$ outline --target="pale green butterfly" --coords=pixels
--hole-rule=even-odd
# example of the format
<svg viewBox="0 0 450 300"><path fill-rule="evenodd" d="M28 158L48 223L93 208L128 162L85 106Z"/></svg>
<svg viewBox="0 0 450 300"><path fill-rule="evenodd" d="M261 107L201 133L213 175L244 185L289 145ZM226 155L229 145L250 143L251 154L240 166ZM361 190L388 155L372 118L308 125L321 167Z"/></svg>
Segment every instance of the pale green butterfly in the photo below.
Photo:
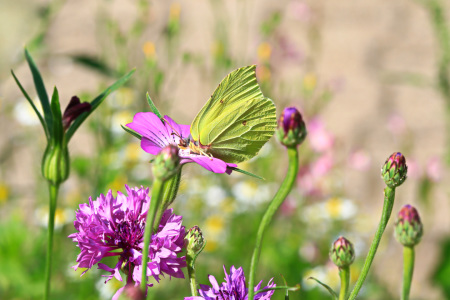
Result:
<svg viewBox="0 0 450 300"><path fill-rule="evenodd" d="M276 109L273 101L263 95L256 78L256 66L252 65L234 70L223 79L210 98L197 115L191 125L190 130L191 135L189 141L185 140L178 146L189 148L191 152L206 155L220 159L228 163L238 163L248 160L256 155L264 144L272 137L276 128Z"/></svg>

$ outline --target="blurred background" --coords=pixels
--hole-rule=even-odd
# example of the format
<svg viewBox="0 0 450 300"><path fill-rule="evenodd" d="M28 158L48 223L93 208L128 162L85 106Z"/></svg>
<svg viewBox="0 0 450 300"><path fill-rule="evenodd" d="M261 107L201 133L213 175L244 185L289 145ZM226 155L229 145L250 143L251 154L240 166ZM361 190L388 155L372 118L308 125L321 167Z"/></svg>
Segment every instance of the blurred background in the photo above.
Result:
<svg viewBox="0 0 450 300"><path fill-rule="evenodd" d="M81 270L72 270L79 250L67 236L74 232L73 222L77 206L110 190L125 192L124 184L151 186L150 156L140 149L138 140L125 133L120 126L129 123L136 112L149 110L145 97L147 90L161 112L180 123L189 124L224 76L235 68L257 63L257 76L265 95L274 100L280 113L284 106L294 105L302 111L310 135L300 149L300 169L297 185L276 216L264 239L257 279L265 283L274 276L276 284L282 284L281 273L290 285L301 283L301 291L291 294L291 299L325 299L330 297L315 282L305 279L313 276L339 289L338 269L328 259L329 245L341 234L354 242L357 257L352 269L354 282L363 263L381 214L384 184L380 177L380 168L391 152L400 151L407 157L409 179L398 189L393 215L359 299L398 299L401 287L402 265L402 248L393 237L393 225L396 214L405 203L418 207L425 230L423 240L416 248L416 266L410 299L450 299L450 180L449 176L450 130L450 2L399 0L392 1L254 0L129 1L123 0L34 1L0 1L0 127L0 299L36 299L42 297L48 200L47 185L39 172L46 140L38 120L9 73L12 68L32 98L38 101L23 53L25 44L41 70L48 92L57 85L63 108L74 94L88 102L108 85L133 68L138 69L129 82L109 97L81 128L70 144L71 176L62 186L57 210L52 289L52 299L109 299L123 283L111 280L106 286L100 272L94 268L80 278ZM236 173L230 175L212 174L195 165L185 166L179 195L174 204L175 214L183 215L185 227L200 226L207 240L207 247L197 261L199 283L209 284L207 276L212 273L220 281L224 276L222 266L243 266L247 274L256 231L263 212L278 187L286 169L285 149L273 138L262 150L259 156L239 167L266 178L262 181ZM154 299L182 299L190 294L187 280L165 278L151 290ZM276 292L272 300L284 299L283 292Z"/></svg>

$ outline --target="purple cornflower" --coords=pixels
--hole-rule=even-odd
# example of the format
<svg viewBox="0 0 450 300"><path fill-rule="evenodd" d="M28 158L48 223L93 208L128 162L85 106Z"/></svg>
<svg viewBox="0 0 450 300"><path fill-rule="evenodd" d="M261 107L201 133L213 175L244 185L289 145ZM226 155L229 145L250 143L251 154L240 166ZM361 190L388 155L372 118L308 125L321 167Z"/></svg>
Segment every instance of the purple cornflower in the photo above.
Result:
<svg viewBox="0 0 450 300"><path fill-rule="evenodd" d="M157 115L151 112L140 112L135 115L132 122L126 125L128 127L142 136L141 143L141 148L150 154L157 155L161 149L170 144L174 144L180 146L180 142L188 141L190 136L190 126L178 124L169 117L164 115L164 124ZM225 173L230 174L232 170L231 167L237 167L236 164L227 163L220 159L193 153L192 154L187 144L186 147L179 147L180 164L194 162L200 165L206 169L215 173Z"/></svg>
<svg viewBox="0 0 450 300"><path fill-rule="evenodd" d="M114 277L118 280L123 281L119 269L124 270L127 275L127 285L133 284L138 286L141 281L142 250L144 243L143 238L147 213L151 201L148 188L131 188L126 185L127 196L117 191L117 197L113 197L111 189L106 195L102 194L94 201L89 197L89 204L80 204L74 223L77 232L68 236L79 245L81 252L77 258L78 264L72 268L87 268L82 275L98 263L98 268L111 273L111 275L101 275L108 278L105 283ZM184 247L185 227L181 225L182 217L171 213L173 209L167 209L161 219L158 231L152 235L149 247L149 257L150 261L147 266L147 273L154 277L158 283L160 279L159 276L166 274L172 277L185 278L181 268L186 267L185 256L177 257ZM118 256L118 263L112 268L99 262L105 257ZM116 292L113 299L117 299L125 286ZM150 282L147 286L153 286Z"/></svg>
<svg viewBox="0 0 450 300"><path fill-rule="evenodd" d="M209 275L209 279L212 287L200 284L199 292L200 296L185 297L184 300L248 300L248 289L246 286L244 273L242 267L238 269L232 266L228 275L224 265L225 281L220 287L214 276ZM268 291L256 294L254 298L256 300L270 300L274 292L273 290ZM277 284L272 283L273 277L263 289L275 287ZM262 280L254 288L255 292L261 289Z"/></svg>

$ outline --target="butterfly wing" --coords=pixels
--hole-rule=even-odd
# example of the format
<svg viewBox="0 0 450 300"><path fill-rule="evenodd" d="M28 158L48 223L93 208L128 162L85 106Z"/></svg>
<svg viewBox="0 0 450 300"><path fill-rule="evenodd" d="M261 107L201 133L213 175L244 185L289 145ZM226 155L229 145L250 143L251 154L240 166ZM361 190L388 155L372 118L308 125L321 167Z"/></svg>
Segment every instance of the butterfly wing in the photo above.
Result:
<svg viewBox="0 0 450 300"><path fill-rule="evenodd" d="M276 127L276 110L273 101L264 97L256 80L255 66L248 66L234 71L225 77L191 124L191 135L194 141L198 141L202 145L209 145L208 153L229 163L238 163L247 160L256 155L261 148L272 136Z"/></svg>

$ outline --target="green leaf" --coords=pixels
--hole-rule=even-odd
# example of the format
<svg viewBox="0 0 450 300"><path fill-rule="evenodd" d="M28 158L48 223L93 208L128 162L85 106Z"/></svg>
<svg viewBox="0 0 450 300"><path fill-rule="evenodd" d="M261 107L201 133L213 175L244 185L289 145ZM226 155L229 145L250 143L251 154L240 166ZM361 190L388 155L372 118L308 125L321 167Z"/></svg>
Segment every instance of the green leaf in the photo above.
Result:
<svg viewBox="0 0 450 300"><path fill-rule="evenodd" d="M234 171L239 172L244 174L261 180L265 180L264 178L256 175L244 170L240 169L236 167L227 167L233 170Z"/></svg>
<svg viewBox="0 0 450 300"><path fill-rule="evenodd" d="M53 126L52 130L53 130L52 138L56 139L56 141L61 141L63 137L64 132L62 122L62 115L60 106L58 90L55 86L54 89L52 96L51 103L51 107L53 119Z"/></svg>
<svg viewBox="0 0 450 300"><path fill-rule="evenodd" d="M51 137L51 128L53 128L53 123L52 114L48 97L43 80L37 67L34 61L29 53L27 49L25 49L25 56L32 74L35 87L43 109L45 121Z"/></svg>
<svg viewBox="0 0 450 300"><path fill-rule="evenodd" d="M146 96L147 98L148 103L150 107L150 110L155 114L164 122L164 120L161 114L157 108L156 107L154 103L147 92Z"/></svg>
<svg viewBox="0 0 450 300"><path fill-rule="evenodd" d="M35 105L32 100L27 93L12 70L11 69L11 73L14 78L16 83L20 89L22 93L32 107L34 111L38 117L46 135L48 141L49 137L49 134L47 126L42 116Z"/></svg>
<svg viewBox="0 0 450 300"><path fill-rule="evenodd" d="M338 299L338 295L333 291L333 289L326 284L321 282L321 281L313 277L309 277L308 279L311 279L315 281L321 285L323 287L329 292L332 297L333 295L333 299L337 300Z"/></svg>
<svg viewBox="0 0 450 300"><path fill-rule="evenodd" d="M285 300L289 300L289 291L290 290L286 289ZM287 282L285 278L281 273L280 275L283 281L285 286L287 286Z"/></svg>
<svg viewBox="0 0 450 300"><path fill-rule="evenodd" d="M267 288L261 289L255 292L255 295L261 293L273 290L281 290L292 291L296 291L300 290L300 284L295 284L297 285L290 287L292 286L278 286Z"/></svg>
<svg viewBox="0 0 450 300"><path fill-rule="evenodd" d="M109 94L117 89L127 81L130 80L129 79L135 71L134 69L122 77L110 86L103 92L94 99L91 103L91 110L87 112L82 113L72 124L66 132L67 142L68 143L75 132L78 128L93 111L102 103Z"/></svg>
<svg viewBox="0 0 450 300"><path fill-rule="evenodd" d="M123 129L128 133L141 140L142 138L142 136L133 130L128 128L129 127L126 127L122 125L121 124L122 129Z"/></svg>
<svg viewBox="0 0 450 300"><path fill-rule="evenodd" d="M88 55L82 54L80 55L73 55L72 58L75 62L82 65L92 69L104 75L112 77L118 77L118 76L117 72L116 72L108 66L102 61L94 57Z"/></svg>

